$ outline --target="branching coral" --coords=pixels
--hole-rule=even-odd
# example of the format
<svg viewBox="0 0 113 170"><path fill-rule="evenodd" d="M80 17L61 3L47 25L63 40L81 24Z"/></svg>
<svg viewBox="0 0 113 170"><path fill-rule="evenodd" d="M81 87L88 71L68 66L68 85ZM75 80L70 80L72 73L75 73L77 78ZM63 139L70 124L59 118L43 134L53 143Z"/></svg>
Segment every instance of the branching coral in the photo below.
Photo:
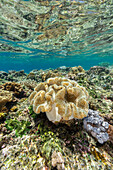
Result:
<svg viewBox="0 0 113 170"><path fill-rule="evenodd" d="M75 119L81 119L87 116L88 112L88 94L84 87L78 85L77 82L64 78L56 77L54 78L49 78L46 82L42 83L40 83L36 86L34 90L31 94L29 98L31 106L32 105L33 105L33 109L35 113L46 112L46 114L49 120L55 123L56 122L68 121L69 120L74 118Z"/></svg>

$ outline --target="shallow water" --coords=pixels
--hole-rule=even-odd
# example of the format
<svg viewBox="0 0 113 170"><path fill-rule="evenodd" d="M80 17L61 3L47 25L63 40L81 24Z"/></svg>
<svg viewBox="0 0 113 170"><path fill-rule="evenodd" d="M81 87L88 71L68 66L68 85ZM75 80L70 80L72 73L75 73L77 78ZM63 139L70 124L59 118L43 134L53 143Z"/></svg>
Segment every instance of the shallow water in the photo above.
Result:
<svg viewBox="0 0 113 170"><path fill-rule="evenodd" d="M92 66L97 65L102 62L107 62L113 64L113 0L98 0L94 1L64 0L57 1L53 0L33 0L29 1L11 0L1 0L0 7L0 64L0 70L4 70L7 71L12 69L15 70L19 70L23 69L27 72L33 69L40 69L55 68L63 65L68 66L75 66L80 65L84 67L84 69L88 69Z"/></svg>

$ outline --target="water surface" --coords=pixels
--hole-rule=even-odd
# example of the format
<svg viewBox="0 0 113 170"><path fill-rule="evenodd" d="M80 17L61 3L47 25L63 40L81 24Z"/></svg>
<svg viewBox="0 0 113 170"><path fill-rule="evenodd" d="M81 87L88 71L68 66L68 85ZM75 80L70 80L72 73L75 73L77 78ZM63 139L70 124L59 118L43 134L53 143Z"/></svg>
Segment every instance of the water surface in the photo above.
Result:
<svg viewBox="0 0 113 170"><path fill-rule="evenodd" d="M84 1L74 0L62 0L58 1L52 0L33 0L29 1L15 0L1 0L0 7L0 64L1 62L0 69L6 71L10 69L20 70L23 69L27 72L33 69L40 69L55 68L63 65L68 66L73 66L80 65L87 69L88 69L92 66L97 65L101 62L108 62L113 65L113 1L109 0Z"/></svg>

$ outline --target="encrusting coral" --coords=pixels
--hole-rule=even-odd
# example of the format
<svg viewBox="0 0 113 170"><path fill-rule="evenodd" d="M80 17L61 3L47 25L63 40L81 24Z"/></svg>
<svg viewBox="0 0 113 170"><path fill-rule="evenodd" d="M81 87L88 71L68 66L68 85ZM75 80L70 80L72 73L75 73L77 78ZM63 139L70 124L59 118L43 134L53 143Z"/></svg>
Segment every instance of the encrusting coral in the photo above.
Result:
<svg viewBox="0 0 113 170"><path fill-rule="evenodd" d="M58 122L67 121L73 119L81 119L87 116L88 112L88 93L85 88L81 86L75 81L70 80L66 78L54 77L56 78L51 78L47 79L47 81L43 83L39 83L34 89L29 98L31 106L32 105L33 105L33 109L35 113L39 114L41 112L46 112L48 119L54 123Z"/></svg>

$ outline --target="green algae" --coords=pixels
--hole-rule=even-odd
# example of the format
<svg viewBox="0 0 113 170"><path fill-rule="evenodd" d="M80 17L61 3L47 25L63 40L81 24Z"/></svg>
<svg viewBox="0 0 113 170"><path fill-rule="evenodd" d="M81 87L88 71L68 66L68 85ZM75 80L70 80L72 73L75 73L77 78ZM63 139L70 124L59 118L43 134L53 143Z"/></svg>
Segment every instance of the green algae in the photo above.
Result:
<svg viewBox="0 0 113 170"><path fill-rule="evenodd" d="M56 136L53 132L49 131L50 132L46 132L42 135L41 136L41 144L42 142L41 153L47 158L45 159L49 160L51 155L53 151L61 152L62 153L63 152L62 148L62 144L58 137L56 137Z"/></svg>
<svg viewBox="0 0 113 170"><path fill-rule="evenodd" d="M33 106L29 105L31 106L28 107L29 113L33 119L36 119L37 115L33 110Z"/></svg>
<svg viewBox="0 0 113 170"><path fill-rule="evenodd" d="M19 121L16 119L8 119L5 121L6 125L5 125L8 131L9 130L11 131L15 130L15 134L18 138L18 136L22 136L28 132L29 130L30 124L32 124L28 121L24 121L24 120Z"/></svg>

